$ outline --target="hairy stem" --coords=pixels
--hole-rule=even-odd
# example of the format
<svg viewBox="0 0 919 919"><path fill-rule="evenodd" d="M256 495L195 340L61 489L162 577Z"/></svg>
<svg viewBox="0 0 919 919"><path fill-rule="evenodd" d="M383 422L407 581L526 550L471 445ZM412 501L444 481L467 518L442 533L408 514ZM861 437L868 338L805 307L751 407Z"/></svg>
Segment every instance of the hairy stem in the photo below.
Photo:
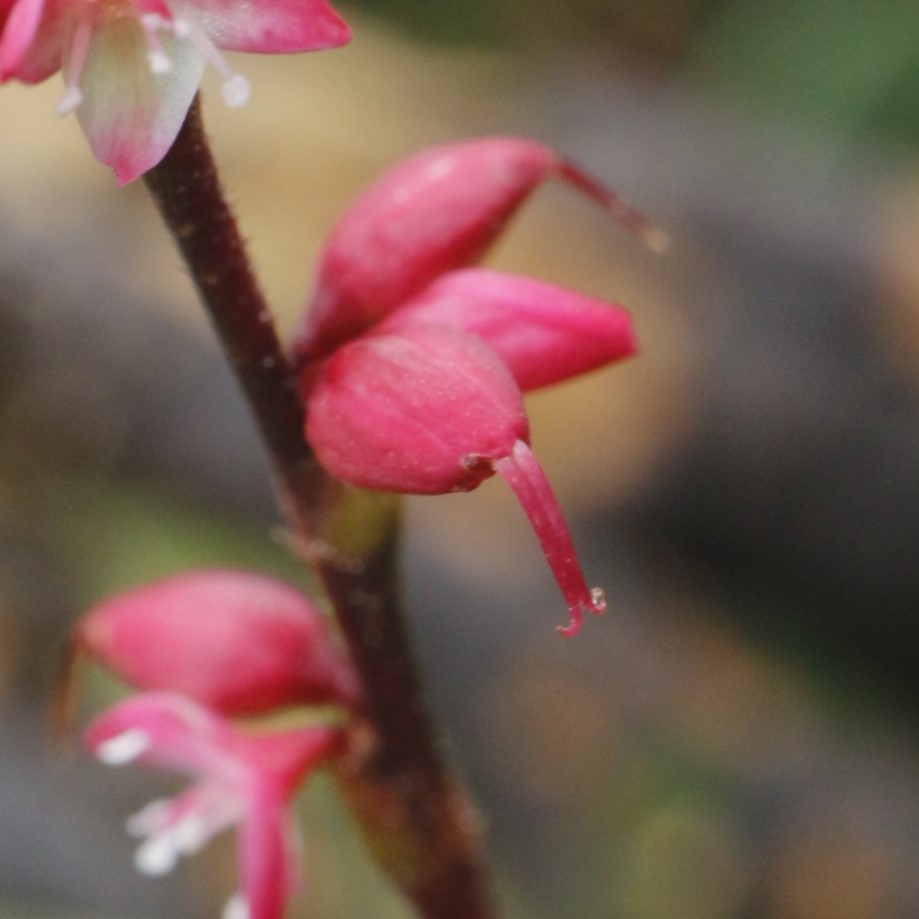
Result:
<svg viewBox="0 0 919 919"><path fill-rule="evenodd" d="M323 473L304 440L303 410L298 400L292 366L279 341L274 322L254 275L236 221L223 195L196 99L171 151L144 179L185 261L250 406L272 462L281 510L295 540L325 586L366 691L367 704L351 725L351 754L338 766L338 779L376 858L425 919L492 919L495 915L476 813L460 780L447 765L421 687L402 615L398 577L398 506L392 498L346 488Z"/></svg>

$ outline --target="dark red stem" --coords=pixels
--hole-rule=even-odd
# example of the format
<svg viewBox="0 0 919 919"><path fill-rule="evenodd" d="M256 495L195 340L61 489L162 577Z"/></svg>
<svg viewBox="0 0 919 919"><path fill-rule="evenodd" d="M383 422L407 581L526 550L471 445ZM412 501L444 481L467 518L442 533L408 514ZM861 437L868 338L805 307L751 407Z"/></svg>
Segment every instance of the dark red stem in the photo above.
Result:
<svg viewBox="0 0 919 919"><path fill-rule="evenodd" d="M447 765L419 681L402 614L398 577L398 515L384 502L346 489L320 469L303 438L303 410L298 400L292 366L279 341L274 322L254 275L236 221L223 195L196 99L170 152L144 179L187 265L253 413L274 467L280 506L288 526L324 584L366 690L367 708L352 720L350 753L337 768L339 781L380 864L426 919L495 919L476 813L461 782ZM359 509L350 524L376 533L354 545L341 531L344 507Z"/></svg>

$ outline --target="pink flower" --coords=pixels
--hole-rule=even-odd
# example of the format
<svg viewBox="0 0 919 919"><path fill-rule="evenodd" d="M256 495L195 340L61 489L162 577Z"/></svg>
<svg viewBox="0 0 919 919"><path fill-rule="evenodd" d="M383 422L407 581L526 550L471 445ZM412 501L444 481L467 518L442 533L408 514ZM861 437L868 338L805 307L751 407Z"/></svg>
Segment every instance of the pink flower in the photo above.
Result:
<svg viewBox="0 0 919 919"><path fill-rule="evenodd" d="M448 271L475 263L490 247L528 196L548 178L559 179L591 198L655 250L667 247L667 237L611 191L572 163L540 144L521 138L494 137L443 146L420 152L392 168L361 194L332 229L319 262L317 285L296 350L302 359L316 358L382 319Z"/></svg>
<svg viewBox="0 0 919 919"><path fill-rule="evenodd" d="M238 827L238 857L241 891L231 899L223 915L229 919L279 919L299 879L299 857L296 827L290 813L290 800L308 773L342 751L343 736L340 730L326 726L243 733L216 714L178 694L162 692L135 696L106 711L91 724L86 733L86 745L101 761L114 765L138 762L194 776L194 785L173 799L153 802L128 821L128 832L143 839L135 860L139 871L153 876L169 872L181 856L194 854L219 832L234 825Z"/></svg>
<svg viewBox="0 0 919 919"><path fill-rule="evenodd" d="M600 614L606 606L601 590L588 590L567 527L547 480L529 446L529 432L521 392L558 382L636 352L629 313L619 307L545 283L468 266L484 253L528 194L548 176L559 177L610 209L626 226L654 246L662 246L665 237L591 177L537 143L497 137L422 152L386 174L352 205L333 230L320 260L317 290L295 349L302 365L301 390L306 408L306 436L326 470L357 486L415 494L432 494L472 489L496 472L513 488L528 516L566 600L571 621L561 632L569 636L579 629L584 611Z"/></svg>
<svg viewBox="0 0 919 919"><path fill-rule="evenodd" d="M112 167L120 184L128 183L159 162L174 141L208 63L217 71L223 82L223 96L229 106L243 105L249 95L249 83L233 70L219 50L276 53L318 50L342 45L350 39L349 28L325 0L0 0L0 83L13 78L37 84L61 69L66 87L58 109L62 115L75 111L97 158Z"/></svg>
<svg viewBox="0 0 919 919"><path fill-rule="evenodd" d="M244 572L212 570L187 573L128 591L101 603L77 624L75 644L134 687L144 690L171 689L227 715L254 714L292 705L331 702L352 706L360 696L358 678L342 649L334 642L324 616L307 598L281 582Z"/></svg>
<svg viewBox="0 0 919 919"><path fill-rule="evenodd" d="M370 332L339 348L325 364L308 398L307 436L321 462L331 473L357 486L415 494L432 494L470 490L497 472L515 491L534 529L566 600L571 621L561 634L574 635L580 627L583 611L602 614L606 603L601 589L588 590L575 553L570 535L545 474L530 449L528 425L519 388L498 355L472 334L433 325L416 325L392 334Z"/></svg>

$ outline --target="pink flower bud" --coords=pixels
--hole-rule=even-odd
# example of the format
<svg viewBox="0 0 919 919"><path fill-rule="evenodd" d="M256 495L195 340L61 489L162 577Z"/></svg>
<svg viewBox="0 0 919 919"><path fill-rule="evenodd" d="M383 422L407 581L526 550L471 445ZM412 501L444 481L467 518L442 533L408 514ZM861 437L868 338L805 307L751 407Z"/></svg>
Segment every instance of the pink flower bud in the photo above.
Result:
<svg viewBox="0 0 919 919"><path fill-rule="evenodd" d="M367 334L338 349L320 368L308 395L307 436L323 466L338 477L358 486L413 494L431 494L470 490L498 471L512 487L530 520L568 604L571 620L563 634L576 633L584 610L599 614L605 607L601 592L588 590L574 552L571 537L543 472L527 444L529 434L520 391L501 359L476 337L464 332L433 326L413 325L393 334Z"/></svg>
<svg viewBox="0 0 919 919"><path fill-rule="evenodd" d="M237 571L211 570L180 575L123 593L102 603L81 620L74 635L76 645L134 687L146 690L162 689L176 691L227 715L252 714L297 704L320 703L354 704L359 696L359 681L343 651L333 640L324 616L309 600L285 584L263 577Z"/></svg>
<svg viewBox="0 0 919 919"><path fill-rule="evenodd" d="M443 273L476 262L493 243L525 198L550 175L562 180L608 209L624 226L658 249L665 239L646 219L621 201L615 193L544 146L524 139L495 137L431 149L415 155L389 171L358 198L333 229L320 260L316 293L296 350L303 361L325 355L337 345L367 329Z"/></svg>
<svg viewBox="0 0 919 919"><path fill-rule="evenodd" d="M441 325L470 332L482 339L498 354L524 392L559 382L635 354L637 350L630 314L623 308L547 283L485 269L465 269L451 272L436 280L421 293L399 308L379 327L380 331L398 331L410 325L427 324Z"/></svg>

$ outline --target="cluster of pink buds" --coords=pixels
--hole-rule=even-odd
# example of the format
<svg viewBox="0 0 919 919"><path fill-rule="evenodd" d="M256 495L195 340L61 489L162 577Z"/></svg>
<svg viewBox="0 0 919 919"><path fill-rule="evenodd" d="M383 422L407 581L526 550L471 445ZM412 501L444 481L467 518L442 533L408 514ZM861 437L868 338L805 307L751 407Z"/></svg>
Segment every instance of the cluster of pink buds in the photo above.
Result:
<svg viewBox="0 0 919 919"><path fill-rule="evenodd" d="M0 83L13 78L29 84L41 82L59 70L63 72L65 88L58 109L61 115L75 112L98 159L112 167L120 184L128 183L159 162L173 143L208 64L221 76L223 100L232 107L246 103L250 91L247 79L234 71L220 50L287 54L341 46L350 39L350 29L325 0L139 0L0 0Z"/></svg>
<svg viewBox="0 0 919 919"><path fill-rule="evenodd" d="M496 472L511 486L529 518L566 601L571 619L561 632L570 636L580 628L583 612L600 613L606 608L602 590L587 588L569 532L547 479L531 450L522 393L567 379L636 353L630 315L620 307L534 280L473 267L530 193L548 178L560 179L598 202L652 247L660 248L666 241L645 219L580 169L537 143L515 138L489 138L425 151L392 169L361 195L334 227L320 259L316 291L296 345L306 417L306 435L320 462L334 475L357 486L413 494L436 494L473 489Z"/></svg>
<svg viewBox="0 0 919 919"><path fill-rule="evenodd" d="M297 828L290 811L291 798L313 770L344 752L344 732L332 719L284 729L240 727L231 720L236 715L264 714L292 706L322 703L351 708L360 701L359 681L342 649L336 644L320 611L305 597L284 584L248 573L216 570L186 574L130 591L101 604L76 626L74 645L141 692L96 717L85 734L88 747L103 762L114 765L136 762L184 773L194 778L191 787L173 799L151 803L128 821L128 830L143 840L135 859L139 871L157 876L171 869L180 856L194 854L214 835L234 825L238 828L240 891L231 898L223 915L228 919L279 919L299 877Z"/></svg>

